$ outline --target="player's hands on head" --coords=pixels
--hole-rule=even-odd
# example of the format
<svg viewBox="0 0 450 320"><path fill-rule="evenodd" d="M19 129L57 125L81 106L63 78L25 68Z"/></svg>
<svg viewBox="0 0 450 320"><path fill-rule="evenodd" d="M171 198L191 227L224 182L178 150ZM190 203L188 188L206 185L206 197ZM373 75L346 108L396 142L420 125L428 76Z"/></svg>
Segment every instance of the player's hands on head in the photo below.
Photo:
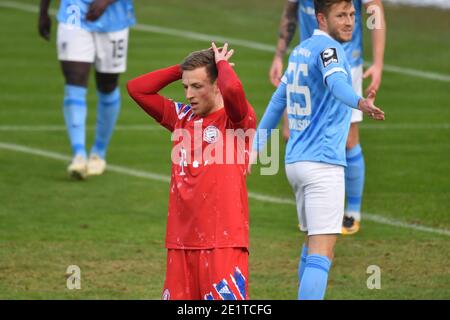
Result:
<svg viewBox="0 0 450 320"><path fill-rule="evenodd" d="M383 111L374 105L374 104L376 93L375 91L370 91L366 99L360 99L358 104L358 108L365 113L375 120L385 120L385 116Z"/></svg>
<svg viewBox="0 0 450 320"><path fill-rule="evenodd" d="M114 0L94 0L91 4L88 11L86 15L86 20L90 21L94 21L98 19L103 13L106 9Z"/></svg>
<svg viewBox="0 0 450 320"><path fill-rule="evenodd" d="M41 13L39 17L38 25L38 29L40 36L46 40L50 40L51 20L51 19L48 14L49 13Z"/></svg>
<svg viewBox="0 0 450 320"><path fill-rule="evenodd" d="M234 53L234 49L228 50L228 43L225 43L223 47L217 48L217 47L213 41L212 43L212 47L211 47L214 52L214 54L216 65L219 61L226 60L224 61L229 61L229 60ZM235 64L230 63L230 65L232 65L233 66Z"/></svg>

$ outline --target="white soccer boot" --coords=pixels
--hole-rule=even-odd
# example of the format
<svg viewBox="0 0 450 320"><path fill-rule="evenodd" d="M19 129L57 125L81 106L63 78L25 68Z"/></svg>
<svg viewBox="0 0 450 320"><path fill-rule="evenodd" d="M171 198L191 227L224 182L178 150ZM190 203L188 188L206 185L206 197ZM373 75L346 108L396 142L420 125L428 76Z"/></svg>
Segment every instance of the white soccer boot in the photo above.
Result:
<svg viewBox="0 0 450 320"><path fill-rule="evenodd" d="M106 161L99 156L95 154L92 154L92 156L91 154L87 163L87 174L88 176L97 175L102 175L106 168Z"/></svg>
<svg viewBox="0 0 450 320"><path fill-rule="evenodd" d="M71 177L76 179L81 180L85 179L87 176L87 162L85 158L79 155L78 155L73 158L71 163L70 164L67 169L68 172Z"/></svg>

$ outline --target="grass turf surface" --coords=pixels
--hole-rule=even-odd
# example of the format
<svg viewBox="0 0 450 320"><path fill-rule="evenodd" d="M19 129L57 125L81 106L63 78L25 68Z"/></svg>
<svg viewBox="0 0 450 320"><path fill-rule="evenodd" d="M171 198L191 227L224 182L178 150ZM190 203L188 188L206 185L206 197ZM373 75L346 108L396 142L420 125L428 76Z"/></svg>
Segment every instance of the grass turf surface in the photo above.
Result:
<svg viewBox="0 0 450 320"><path fill-rule="evenodd" d="M165 263L164 242L169 184L112 172L84 182L71 181L65 176L66 162L0 148L0 299L160 299L164 279ZM366 160L366 182L363 210L383 217L435 228L450 230L449 137L450 113L448 83L386 72L376 101L386 111L387 121L382 124L365 120L360 131ZM449 236L435 234L363 220L362 230L356 236L339 238L327 292L326 299L450 299ZM63 79L58 65L54 43L56 24L53 25L52 42L48 44L36 35L36 14L14 9L1 8L0 15L2 46L0 53L0 125L62 126ZM139 23L255 41L271 45L275 43L282 2L249 0L244 2L199 0L189 4L179 1L168 0L147 2L135 1ZM294 206L267 203L250 199L251 232L250 247L250 298L255 299L295 299L297 288L296 270L302 237L296 228L297 220ZM450 75L449 11L387 6L388 35L385 64ZM188 52L209 46L208 42L133 30L130 36L128 70L121 78L123 103L118 125L156 125L127 96L124 85L127 80L145 72L179 62ZM170 135L163 130L116 130L107 156L110 163L138 170L168 175L170 171ZM235 46L236 69L244 85L249 100L260 117L273 91L267 76L272 57L272 53ZM70 155L65 130L44 131L0 130L0 141ZM287 199L292 195L282 164L278 176L252 175L248 180L249 191ZM65 271L70 264L81 266L82 290L71 291L66 288ZM382 273L382 290L367 290L368 265L379 265ZM88 125L95 124L95 93L93 76L90 80ZM174 84L163 91L168 96L184 101L181 84ZM366 38L366 56L370 58L370 37ZM92 143L93 133L90 129L87 142Z"/></svg>

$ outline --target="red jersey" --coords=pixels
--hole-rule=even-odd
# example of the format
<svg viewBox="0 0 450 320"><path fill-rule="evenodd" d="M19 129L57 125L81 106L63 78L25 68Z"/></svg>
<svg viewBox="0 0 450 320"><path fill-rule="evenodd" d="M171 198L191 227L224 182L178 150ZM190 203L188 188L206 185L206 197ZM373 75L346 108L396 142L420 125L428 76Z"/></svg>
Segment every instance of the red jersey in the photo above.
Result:
<svg viewBox="0 0 450 320"><path fill-rule="evenodd" d="M172 249L197 249L231 247L241 247L248 248L249 227L248 208L248 198L246 186L246 171L252 134L256 127L256 114L246 99L241 83L231 66L225 61L220 61L217 65L218 73L217 84L223 97L224 107L204 117L195 115L189 105L174 102L156 93L172 82L181 79L181 71L179 65L155 71L128 82L129 93L148 114L173 133L172 168L166 240L166 247Z"/></svg>

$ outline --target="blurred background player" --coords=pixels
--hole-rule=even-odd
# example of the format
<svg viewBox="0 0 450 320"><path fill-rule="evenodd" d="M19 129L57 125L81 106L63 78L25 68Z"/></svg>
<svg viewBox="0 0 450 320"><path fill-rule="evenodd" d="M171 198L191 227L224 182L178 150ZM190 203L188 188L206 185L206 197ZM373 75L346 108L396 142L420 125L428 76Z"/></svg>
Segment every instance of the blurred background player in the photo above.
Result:
<svg viewBox="0 0 450 320"><path fill-rule="evenodd" d="M57 18L58 22L57 37L57 50L65 81L63 110L66 125L72 149L73 158L68 168L69 175L75 178L83 179L90 175L99 175L103 173L106 167L106 153L121 106L121 97L118 85L119 74L125 72L128 44L129 27L135 23L134 9L132 0L61 0ZM97 95L98 97L95 139L88 158L85 144L87 107L86 98L90 66L95 62ZM48 10L51 0L41 0L39 22L38 26L40 35L46 40L50 39L51 20L48 14Z"/></svg>
<svg viewBox="0 0 450 320"><path fill-rule="evenodd" d="M370 76L371 82L366 90L366 94L372 91L377 91L381 83L385 44L385 27L384 10L381 0L354 0L355 14L355 26L351 42L342 43L351 67L354 90L362 96L362 79ZM345 170L345 182L347 201L346 211L343 221L343 234L354 234L360 229L361 209L365 175L365 164L359 138L358 122L363 121L362 113L358 110L352 110L351 125L346 146L346 152L347 166ZM283 67L283 58L295 33L298 22L300 20L300 42L312 36L313 30L317 28L317 20L315 16L314 0L288 0L282 15L276 51L271 67L269 76L274 87L279 85ZM363 6L370 15L368 26L371 30L373 64L363 73L363 28L364 24L363 15ZM289 137L289 130L286 113L283 119L283 135L286 141Z"/></svg>
<svg viewBox="0 0 450 320"><path fill-rule="evenodd" d="M162 299L189 300L212 299L235 300L248 299L248 244L249 238L248 199L245 173L248 160L244 155L240 164L237 159L249 150L249 141L238 137L236 144L230 144L227 134L231 132L254 132L256 125L255 112L247 100L241 83L228 61L234 52L225 44L222 49L217 49L213 42L211 49L191 53L181 64L151 72L128 82L127 88L132 98L153 118L172 133L173 146L172 153L172 168L166 239L167 257L166 277ZM158 94L165 86L181 80L189 104L177 103ZM232 164L221 160L219 154L225 155L232 155ZM208 156L212 146L219 158L213 159ZM196 155L200 150L200 159Z"/></svg>
<svg viewBox="0 0 450 320"><path fill-rule="evenodd" d="M307 232L299 269L299 299L323 299L326 291L328 274L334 254L334 248L338 235L342 232L345 196L344 168L346 164L345 145L350 126L351 108L363 111L375 120L384 120L384 113L374 105L375 91L371 91L366 99L357 94L352 87L351 70L341 43L351 40L355 20L355 9L351 0L314 0L319 28L312 31L313 35L294 49L289 58L288 67L259 124L256 138L252 148L257 152L262 150L272 129L276 127L286 108L290 131L290 137L286 146L286 174L295 194L297 209L301 230Z"/></svg>

